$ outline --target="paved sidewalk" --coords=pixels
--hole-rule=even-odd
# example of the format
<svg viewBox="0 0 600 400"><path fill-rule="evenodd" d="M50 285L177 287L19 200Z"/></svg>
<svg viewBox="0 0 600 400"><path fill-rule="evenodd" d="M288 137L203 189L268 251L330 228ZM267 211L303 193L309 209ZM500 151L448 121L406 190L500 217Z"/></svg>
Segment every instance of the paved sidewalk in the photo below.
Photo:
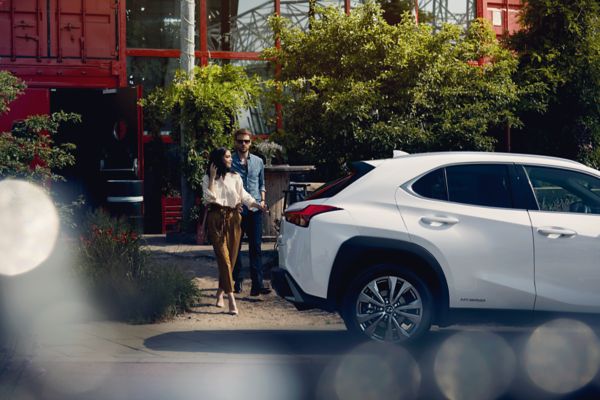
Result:
<svg viewBox="0 0 600 400"><path fill-rule="evenodd" d="M34 343L37 349L33 357L34 363L59 362L158 362L179 363L202 362L229 362L234 363L248 361L256 362L277 360L302 359L300 348L304 356L313 358L342 339L347 336L340 326L302 327L283 329L216 329L198 324L191 330L189 325L173 322L143 325L133 325L122 323L105 321L64 325L35 338ZM317 338L327 338L328 344L301 343L305 339Z"/></svg>

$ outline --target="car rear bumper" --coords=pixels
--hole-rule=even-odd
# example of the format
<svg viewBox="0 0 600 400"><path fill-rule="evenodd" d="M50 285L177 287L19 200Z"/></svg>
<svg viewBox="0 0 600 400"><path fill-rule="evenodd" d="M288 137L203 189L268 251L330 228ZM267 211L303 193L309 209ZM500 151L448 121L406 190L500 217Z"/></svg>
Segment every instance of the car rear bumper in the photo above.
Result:
<svg viewBox="0 0 600 400"><path fill-rule="evenodd" d="M306 310L314 308L317 308L332 312L336 310L333 304L326 299L310 295L304 292L297 283L287 271L281 268L275 268L271 270L271 285L279 296L290 302L299 310Z"/></svg>

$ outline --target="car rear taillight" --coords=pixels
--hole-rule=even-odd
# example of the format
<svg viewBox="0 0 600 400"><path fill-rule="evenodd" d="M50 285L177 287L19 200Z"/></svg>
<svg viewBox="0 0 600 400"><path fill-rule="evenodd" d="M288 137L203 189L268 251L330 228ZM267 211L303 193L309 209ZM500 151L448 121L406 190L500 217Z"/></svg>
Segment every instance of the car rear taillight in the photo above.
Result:
<svg viewBox="0 0 600 400"><path fill-rule="evenodd" d="M298 226L304 227L308 227L310 220L316 215L328 212L340 210L342 209L336 207L324 205L310 205L300 210L289 211L285 212L285 217L286 221Z"/></svg>

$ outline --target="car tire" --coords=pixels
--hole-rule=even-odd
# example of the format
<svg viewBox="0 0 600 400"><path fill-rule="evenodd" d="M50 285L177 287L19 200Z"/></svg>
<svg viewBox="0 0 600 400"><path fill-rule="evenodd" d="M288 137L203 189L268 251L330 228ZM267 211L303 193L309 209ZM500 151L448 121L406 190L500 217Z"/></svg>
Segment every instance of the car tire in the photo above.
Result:
<svg viewBox="0 0 600 400"><path fill-rule="evenodd" d="M342 304L341 315L349 331L364 339L395 343L408 343L416 340L430 329L433 312L433 301L431 292L424 281L410 270L399 266L382 264L370 267L350 284L344 296ZM393 286L393 291L388 290Z"/></svg>

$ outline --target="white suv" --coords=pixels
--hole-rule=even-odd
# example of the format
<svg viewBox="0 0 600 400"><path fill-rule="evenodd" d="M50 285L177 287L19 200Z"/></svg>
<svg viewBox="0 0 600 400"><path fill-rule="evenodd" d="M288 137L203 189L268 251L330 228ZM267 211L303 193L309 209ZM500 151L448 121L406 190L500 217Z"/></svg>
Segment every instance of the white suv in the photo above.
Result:
<svg viewBox="0 0 600 400"><path fill-rule="evenodd" d="M376 340L399 342L415 339L427 331L432 324L443 326L480 315L496 321L501 316L535 316L543 312L600 313L600 172L569 160L538 156L494 153L449 152L409 155L393 159L358 162L352 174L326 185L306 201L295 203L286 210L278 242L279 267L272 272L272 283L279 295L294 303L298 309L319 308L340 313L349 329Z"/></svg>

